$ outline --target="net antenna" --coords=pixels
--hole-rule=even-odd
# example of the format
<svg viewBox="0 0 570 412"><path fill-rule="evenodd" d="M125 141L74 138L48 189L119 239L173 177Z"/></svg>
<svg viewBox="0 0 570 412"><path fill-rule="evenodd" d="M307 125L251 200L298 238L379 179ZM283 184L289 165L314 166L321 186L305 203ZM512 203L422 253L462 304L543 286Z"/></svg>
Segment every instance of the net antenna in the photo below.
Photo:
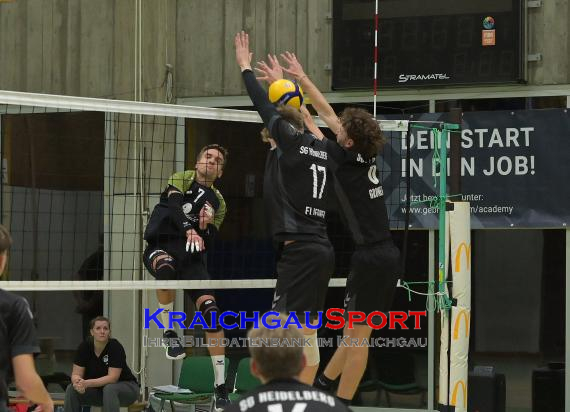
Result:
<svg viewBox="0 0 570 412"><path fill-rule="evenodd" d="M375 0L374 30L374 62L373 85L373 115L376 119L377 111L377 98L378 76L378 42L379 20L379 0Z"/></svg>

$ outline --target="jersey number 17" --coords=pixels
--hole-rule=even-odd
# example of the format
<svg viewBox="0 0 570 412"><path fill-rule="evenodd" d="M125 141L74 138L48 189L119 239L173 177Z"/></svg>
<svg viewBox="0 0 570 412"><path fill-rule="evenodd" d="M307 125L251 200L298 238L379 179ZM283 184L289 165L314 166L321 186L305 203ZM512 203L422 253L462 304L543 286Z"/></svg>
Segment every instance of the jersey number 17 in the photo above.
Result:
<svg viewBox="0 0 570 412"><path fill-rule="evenodd" d="M313 198L318 199L322 199L322 197L326 183L326 167L319 165L313 164L309 167L313 172ZM322 181L319 190L319 176L322 172Z"/></svg>

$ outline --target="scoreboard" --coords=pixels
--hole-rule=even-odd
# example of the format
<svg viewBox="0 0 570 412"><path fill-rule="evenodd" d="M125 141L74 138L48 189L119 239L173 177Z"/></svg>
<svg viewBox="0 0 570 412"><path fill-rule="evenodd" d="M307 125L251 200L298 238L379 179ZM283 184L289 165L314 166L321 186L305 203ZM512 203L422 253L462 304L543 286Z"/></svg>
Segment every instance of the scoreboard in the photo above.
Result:
<svg viewBox="0 0 570 412"><path fill-rule="evenodd" d="M379 87L414 87L442 85L496 84L520 82L523 76L524 16L522 0L379 0L378 62L378 75ZM334 89L372 88L373 82L374 24L375 0L333 0L333 66L332 85Z"/></svg>

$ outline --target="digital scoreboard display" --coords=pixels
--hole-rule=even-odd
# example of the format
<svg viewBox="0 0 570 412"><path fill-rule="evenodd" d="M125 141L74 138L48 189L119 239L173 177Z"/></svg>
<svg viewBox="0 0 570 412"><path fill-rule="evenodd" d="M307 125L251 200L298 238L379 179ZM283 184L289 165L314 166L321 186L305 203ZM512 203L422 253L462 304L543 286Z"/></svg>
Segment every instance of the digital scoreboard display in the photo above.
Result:
<svg viewBox="0 0 570 412"><path fill-rule="evenodd" d="M523 74L523 0L379 0L378 61L378 87L418 87L425 86L512 83L521 81ZM373 88L375 0L333 0L333 89Z"/></svg>

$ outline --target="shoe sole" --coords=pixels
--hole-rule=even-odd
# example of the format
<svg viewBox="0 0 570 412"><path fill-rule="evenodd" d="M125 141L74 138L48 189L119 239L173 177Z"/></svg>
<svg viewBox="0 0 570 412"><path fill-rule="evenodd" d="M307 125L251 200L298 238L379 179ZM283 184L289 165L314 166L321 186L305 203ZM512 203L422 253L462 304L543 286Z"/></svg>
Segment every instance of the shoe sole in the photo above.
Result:
<svg viewBox="0 0 570 412"><path fill-rule="evenodd" d="M186 354L182 354L176 357L168 356L170 355L166 354L166 358L170 360L180 360L185 358L186 356Z"/></svg>

